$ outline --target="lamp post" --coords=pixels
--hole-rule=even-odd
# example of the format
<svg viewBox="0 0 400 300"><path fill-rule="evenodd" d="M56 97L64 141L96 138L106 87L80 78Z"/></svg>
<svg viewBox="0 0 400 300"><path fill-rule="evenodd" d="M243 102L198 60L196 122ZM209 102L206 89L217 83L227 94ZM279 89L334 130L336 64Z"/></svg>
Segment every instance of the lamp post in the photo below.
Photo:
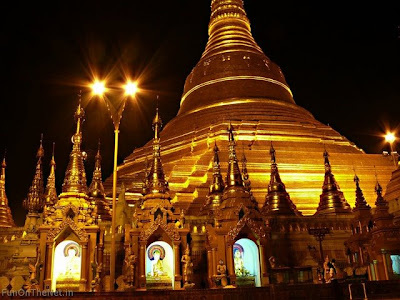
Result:
<svg viewBox="0 0 400 300"><path fill-rule="evenodd" d="M325 238L325 235L330 233L330 229L325 227L326 228L309 228L308 231L309 234L314 236L317 242L318 241L319 242L319 246L321 261L321 266L323 269L324 259L324 255L323 251L322 242ZM322 276L322 282L324 283L325 281L324 276Z"/></svg>
<svg viewBox="0 0 400 300"><path fill-rule="evenodd" d="M395 154L393 150L393 145L397 138L396 137L394 133L390 132L388 132L385 136L385 141L389 143L390 147L391 155L392 156L395 169L397 169L396 158L395 159Z"/></svg>
<svg viewBox="0 0 400 300"><path fill-rule="evenodd" d="M111 236L110 268L110 287L113 292L115 284L115 273L116 251L116 238L115 234L116 224L116 201L117 179L117 162L118 152L119 130L120 125L123 113L126 105L126 101L129 97L134 98L138 90L138 86L135 82L129 81L124 85L125 94L123 100L122 105L113 113L112 107L109 100L105 95L106 90L105 83L99 81L95 81L92 85L92 90L94 94L104 99L111 116L112 121L114 126L114 151L113 174L112 204L112 213Z"/></svg>

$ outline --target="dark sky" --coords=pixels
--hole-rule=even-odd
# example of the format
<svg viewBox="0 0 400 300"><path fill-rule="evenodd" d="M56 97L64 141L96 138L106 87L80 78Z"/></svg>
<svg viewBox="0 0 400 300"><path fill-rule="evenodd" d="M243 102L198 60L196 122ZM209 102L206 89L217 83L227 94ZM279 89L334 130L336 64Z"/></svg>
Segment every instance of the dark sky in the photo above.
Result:
<svg viewBox="0 0 400 300"><path fill-rule="evenodd" d="M156 106L155 95L160 94L160 110L165 123L173 118L177 112L185 78L199 59L206 43L210 0L130 1L52 1L50 5L44 1L9 1L7 9L3 6L1 20L1 62L0 156L7 147L7 192L14 218L21 226L25 216L22 204L33 178L36 161L35 156L42 131L46 155L44 161L45 178L48 174L52 141L56 142L57 177L60 190L71 147L70 139L74 129L73 113L77 103L77 94L81 85L90 80L93 72L103 77L110 73L110 82L115 85L122 81L126 72L135 77L140 76L141 87L147 91L139 95L137 104L129 103L122 119L119 158L120 163L135 147L139 147L152 138L151 121ZM252 26L254 37L266 54L281 67L292 90L297 103L312 112L317 119L330 125L369 153L379 153L387 147L378 136L387 127L396 128L400 122L400 9L394 6L396 1L338 1L330 2L246 0L245 4ZM86 169L90 180L98 138L102 139L103 167L103 178L109 177L112 169L113 128L106 109L99 101L87 101L85 97L86 120L83 131L84 149L88 154ZM83 89L86 97L89 89Z"/></svg>

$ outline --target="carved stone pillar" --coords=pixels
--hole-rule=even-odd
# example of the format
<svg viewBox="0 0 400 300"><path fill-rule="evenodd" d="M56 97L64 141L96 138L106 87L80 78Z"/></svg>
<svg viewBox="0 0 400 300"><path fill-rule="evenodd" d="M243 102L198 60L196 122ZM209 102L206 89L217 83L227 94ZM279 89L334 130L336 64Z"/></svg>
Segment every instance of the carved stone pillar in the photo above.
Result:
<svg viewBox="0 0 400 300"><path fill-rule="evenodd" d="M214 265L213 267L212 251L211 249L207 249L207 276L209 284L209 287L212 287L212 280Z"/></svg>
<svg viewBox="0 0 400 300"><path fill-rule="evenodd" d="M230 284L232 285L236 285L236 277L234 268L233 251L233 246L232 244L228 244L227 247L226 251L227 251L226 255L227 259L227 264L228 272L230 280Z"/></svg>
<svg viewBox="0 0 400 300"><path fill-rule="evenodd" d="M213 276L217 275L217 257L216 253L217 249L216 248L212 248L211 252L212 256L212 274Z"/></svg>
<svg viewBox="0 0 400 300"><path fill-rule="evenodd" d="M178 242L174 242L174 253L175 259L174 257L175 263L175 278L174 289L181 289L181 283L182 277L180 273L180 264L181 266L180 259L180 247L179 247L181 242L179 240Z"/></svg>
<svg viewBox="0 0 400 300"><path fill-rule="evenodd" d="M386 257L386 252L382 252L383 265L384 267L385 280L389 280L389 275L387 262Z"/></svg>
<svg viewBox="0 0 400 300"><path fill-rule="evenodd" d="M79 289L79 291L87 291L88 271L88 247L87 243L83 244L82 245L81 266L81 281Z"/></svg>
<svg viewBox="0 0 400 300"><path fill-rule="evenodd" d="M380 280L379 271L377 266L378 262L377 260L373 260L373 264L375 273L375 277L378 282Z"/></svg>
<svg viewBox="0 0 400 300"><path fill-rule="evenodd" d="M43 289L46 290L50 290L51 288L51 283L52 277L51 279L52 269L52 263L53 257L52 259L53 253L53 242L48 242L46 246L46 252L45 271L45 276Z"/></svg>
<svg viewBox="0 0 400 300"><path fill-rule="evenodd" d="M264 245L261 243L260 242L259 251L261 274L261 285L264 286L268 285L269 283L269 279L267 269L266 259Z"/></svg>
<svg viewBox="0 0 400 300"><path fill-rule="evenodd" d="M144 242L140 242L139 245L139 289L144 290L146 289L146 277L145 271L146 251L146 243Z"/></svg>

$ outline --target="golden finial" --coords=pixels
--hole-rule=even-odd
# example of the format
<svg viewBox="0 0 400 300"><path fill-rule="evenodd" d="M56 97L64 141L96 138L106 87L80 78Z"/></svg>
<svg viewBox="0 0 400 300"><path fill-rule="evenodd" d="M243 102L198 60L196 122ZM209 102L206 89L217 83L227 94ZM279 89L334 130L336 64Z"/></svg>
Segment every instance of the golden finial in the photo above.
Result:
<svg viewBox="0 0 400 300"><path fill-rule="evenodd" d="M151 167L148 173L147 178L146 194L163 194L167 193L169 189L168 187L168 183L165 178L165 176L162 165L161 158L160 136L159 133L161 129L162 123L161 116L160 118L158 107L157 107L155 116L153 120L153 129L155 133L153 143L153 159Z"/></svg>
<svg viewBox="0 0 400 300"><path fill-rule="evenodd" d="M271 140L270 150L271 162L272 164L276 164L276 152L273 146L273 142Z"/></svg>
<svg viewBox="0 0 400 300"><path fill-rule="evenodd" d="M43 140L43 133L41 136L40 145L37 154L38 161L37 162L36 169L33 181L28 193L27 197L23 203L24 208L27 209L30 214L37 214L42 211L45 204L44 193L43 179L42 162L42 158L44 155L43 144L42 146Z"/></svg>
<svg viewBox="0 0 400 300"><path fill-rule="evenodd" d="M76 133L77 135L80 134L81 130L82 123L85 121L84 116L85 118L85 113L82 107L82 91L80 91L78 95L78 105L77 109L75 113L75 117L77 124Z"/></svg>
<svg viewBox="0 0 400 300"><path fill-rule="evenodd" d="M234 132L233 134L234 129L230 121L227 131L228 131L229 147L229 156L228 169L226 182L226 186L229 187L244 187L243 185L243 181L241 173L238 164L238 160L236 154L236 144L234 138Z"/></svg>
<svg viewBox="0 0 400 300"><path fill-rule="evenodd" d="M6 151L5 149L3 160L1 165L2 171L1 169L0 180L0 228L7 228L15 226L15 224L12 216L11 211L8 205L8 200L5 189L5 184L6 176L5 178L6 160Z"/></svg>
<svg viewBox="0 0 400 300"><path fill-rule="evenodd" d="M319 205L317 209L317 214L326 214L347 213L351 213L351 208L344 197L344 195L334 177L329 159L329 154L324 145L325 150L323 155L324 159L325 172L324 181L322 189L322 193L320 196L320 201Z"/></svg>
<svg viewBox="0 0 400 300"><path fill-rule="evenodd" d="M363 192L360 186L360 180L356 173L354 166L353 168L355 173L354 180L354 181L356 185L356 197L354 211L356 211L362 209L366 210L367 208L369 211L370 207L367 203L363 194Z"/></svg>
<svg viewBox="0 0 400 300"><path fill-rule="evenodd" d="M276 161L276 153L271 140L270 150L271 162L271 166L270 181L268 187L268 192L266 196L264 205L262 209L263 214L268 215L301 215L296 206L291 200L289 195L286 190L285 184L281 180L278 168Z"/></svg>
<svg viewBox="0 0 400 300"><path fill-rule="evenodd" d="M64 182L62 188L63 193L66 192L72 192L85 193L87 192L86 179L86 175L84 165L84 154L81 150L82 137L81 128L84 118L85 114L83 109L81 106L81 91L78 95L78 106L76 111L74 115L77 122L77 126L76 131L72 138L73 147L70 156L69 164L68 164L64 179Z"/></svg>
<svg viewBox="0 0 400 300"><path fill-rule="evenodd" d="M57 194L56 187L55 168L56 170L55 153L55 143L53 142L52 158L50 164L50 173L48 177L45 192L45 202L47 207L52 206L56 203L58 199Z"/></svg>

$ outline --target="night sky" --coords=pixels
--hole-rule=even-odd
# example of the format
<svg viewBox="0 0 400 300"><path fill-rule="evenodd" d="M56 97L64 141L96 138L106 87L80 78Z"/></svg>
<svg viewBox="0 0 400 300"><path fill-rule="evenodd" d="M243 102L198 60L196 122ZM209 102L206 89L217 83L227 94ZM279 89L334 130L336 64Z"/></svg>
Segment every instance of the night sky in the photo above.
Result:
<svg viewBox="0 0 400 300"><path fill-rule="evenodd" d="M96 73L101 79L108 75L110 83L115 86L122 82L126 74L139 79L143 93L138 95L137 103L129 103L122 119L120 142L119 161L152 138L151 122L156 106L156 96L160 95L159 105L164 124L177 114L185 78L198 61L206 44L210 7L210 0L134 1L53 1L50 5L42 1L9 1L7 9L3 6L1 20L1 60L0 156L7 147L7 195L17 224L22 225L26 216L21 202L26 196L33 177L40 134L44 133L44 177L48 176L52 144L56 142L57 184L60 192L71 146L71 139L75 126L73 117L79 90L83 89L86 118L83 129L83 149L89 154L85 164L90 183L98 139L102 139L103 179L111 175L113 148L113 128L106 107L96 99L89 100L89 90L83 87ZM388 148L379 136L388 128L400 127L400 9L392 1L370 2L352 1L317 2L313 4L308 1L266 1L246 0L245 4L255 39L267 55L281 67L299 105L311 111L318 120L328 124L369 153L379 153ZM109 99L119 99L118 90Z"/></svg>

